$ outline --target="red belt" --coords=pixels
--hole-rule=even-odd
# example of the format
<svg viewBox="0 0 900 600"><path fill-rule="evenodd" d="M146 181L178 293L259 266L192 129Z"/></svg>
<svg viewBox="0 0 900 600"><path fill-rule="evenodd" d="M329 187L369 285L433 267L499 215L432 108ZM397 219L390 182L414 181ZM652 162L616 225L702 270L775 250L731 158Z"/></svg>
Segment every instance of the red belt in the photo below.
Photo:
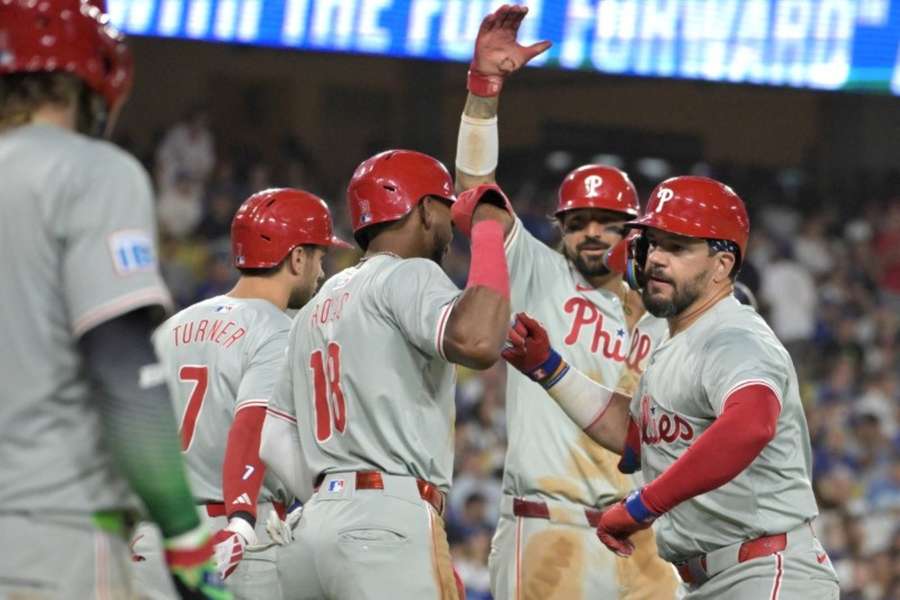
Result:
<svg viewBox="0 0 900 600"><path fill-rule="evenodd" d="M443 514L444 502L444 495L436 485L421 479L415 479L417 487L421 498L430 504L439 514ZM377 471L359 471L355 473L355 488L359 490L370 489L384 489L384 483L381 472ZM326 476L322 473L317 480L315 487L317 489Z"/></svg>
<svg viewBox="0 0 900 600"><path fill-rule="evenodd" d="M739 548L738 557L738 564L754 559L772 555L785 549L787 545L787 533L782 533L761 537L744 542ZM707 567L706 554L675 565L683 581L693 585L699 585L705 582L709 577L706 572ZM701 572L697 573L698 567Z"/></svg>
<svg viewBox="0 0 900 600"><path fill-rule="evenodd" d="M207 515L211 517L228 517L225 504L221 502L207 502L209 503L204 503ZM282 503L273 501L271 503L274 509L281 519L284 520L286 515L285 505Z"/></svg>
<svg viewBox="0 0 900 600"><path fill-rule="evenodd" d="M517 497L513 499L513 515L529 518L535 518L550 519L550 513L548 505L542 501L532 501ZM587 522L592 527L596 528L599 524L602 511L585 507L584 511Z"/></svg>

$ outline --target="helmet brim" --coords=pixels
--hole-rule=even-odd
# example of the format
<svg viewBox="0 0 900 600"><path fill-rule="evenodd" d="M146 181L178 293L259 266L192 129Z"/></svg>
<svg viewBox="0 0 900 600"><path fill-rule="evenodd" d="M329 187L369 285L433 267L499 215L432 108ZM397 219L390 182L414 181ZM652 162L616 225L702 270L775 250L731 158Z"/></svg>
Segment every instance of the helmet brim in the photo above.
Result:
<svg viewBox="0 0 900 600"><path fill-rule="evenodd" d="M329 247L332 248L346 249L350 249L354 248L354 246L335 235L333 235L330 242Z"/></svg>

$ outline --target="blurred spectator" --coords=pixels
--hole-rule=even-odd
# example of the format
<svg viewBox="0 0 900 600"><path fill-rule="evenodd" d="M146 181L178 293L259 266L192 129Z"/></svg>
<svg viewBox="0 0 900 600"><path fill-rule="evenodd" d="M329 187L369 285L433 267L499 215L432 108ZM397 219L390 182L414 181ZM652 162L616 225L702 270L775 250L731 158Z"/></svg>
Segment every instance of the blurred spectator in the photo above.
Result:
<svg viewBox="0 0 900 600"><path fill-rule="evenodd" d="M794 259L792 247L787 243L780 243L771 263L764 268L761 275L760 299L768 309L768 318L771 326L793 358L799 368L806 364L810 341L814 335L817 300L815 283L807 268Z"/></svg>
<svg viewBox="0 0 900 600"><path fill-rule="evenodd" d="M483 528L472 533L462 541L454 555L454 564L466 590L467 600L490 600L490 574L487 566L488 562L488 555L490 551L491 531Z"/></svg>
<svg viewBox="0 0 900 600"><path fill-rule="evenodd" d="M239 204L231 194L225 191L218 190L210 194L204 216L197 229L197 234L205 240L216 240L230 236L230 228L232 220Z"/></svg>
<svg viewBox="0 0 900 600"><path fill-rule="evenodd" d="M895 311L900 311L900 198L895 198L889 205L881 227L875 239L875 257L880 267L881 274L880 283L885 299Z"/></svg>
<svg viewBox="0 0 900 600"><path fill-rule="evenodd" d="M206 281L201 285L197 291L197 300L206 299L227 293L236 283L238 276L237 271L233 268L229 254L222 252L213 252L208 259L206 269Z"/></svg>
<svg viewBox="0 0 900 600"><path fill-rule="evenodd" d="M183 173L191 180L202 187L205 183L215 164L214 138L209 128L209 116L204 108L196 108L189 113L185 120L176 124L166 132L157 150L155 171L159 188L163 190L174 184L178 173Z"/></svg>
<svg viewBox="0 0 900 600"><path fill-rule="evenodd" d="M826 273L832 269L834 261L829 250L829 242L826 236L826 219L821 213L816 213L803 223L800 234L794 240L794 251L797 261L811 274L817 277Z"/></svg>
<svg viewBox="0 0 900 600"><path fill-rule="evenodd" d="M203 218L202 193L201 187L185 173L180 172L175 175L174 184L161 190L158 196L157 213L161 231L165 234L178 239L184 239L192 234Z"/></svg>
<svg viewBox="0 0 900 600"><path fill-rule="evenodd" d="M487 498L478 492L473 492L466 497L461 512L450 511L447 517L447 529L448 539L450 543L465 541L470 536L490 526L487 514Z"/></svg>

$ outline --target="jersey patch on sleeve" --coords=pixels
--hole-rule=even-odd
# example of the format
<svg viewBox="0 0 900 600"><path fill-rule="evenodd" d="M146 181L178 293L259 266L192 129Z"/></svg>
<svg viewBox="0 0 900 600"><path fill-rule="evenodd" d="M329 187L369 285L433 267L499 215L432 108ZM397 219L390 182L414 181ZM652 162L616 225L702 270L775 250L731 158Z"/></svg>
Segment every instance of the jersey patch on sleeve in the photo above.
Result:
<svg viewBox="0 0 900 600"><path fill-rule="evenodd" d="M114 267L117 274L124 275L155 270L157 263L153 240L149 232L139 229L129 229L113 232L108 239L108 243Z"/></svg>

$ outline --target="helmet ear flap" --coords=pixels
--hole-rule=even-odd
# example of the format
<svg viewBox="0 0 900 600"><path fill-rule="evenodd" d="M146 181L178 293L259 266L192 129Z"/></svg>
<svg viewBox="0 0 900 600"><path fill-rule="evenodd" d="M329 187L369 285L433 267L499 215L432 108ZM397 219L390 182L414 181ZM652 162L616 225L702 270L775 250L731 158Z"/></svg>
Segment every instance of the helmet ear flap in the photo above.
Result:
<svg viewBox="0 0 900 600"><path fill-rule="evenodd" d="M649 251L649 240L643 232L629 241L628 252L624 277L627 284L636 291L640 291L645 284L646 280L644 275L644 271Z"/></svg>

